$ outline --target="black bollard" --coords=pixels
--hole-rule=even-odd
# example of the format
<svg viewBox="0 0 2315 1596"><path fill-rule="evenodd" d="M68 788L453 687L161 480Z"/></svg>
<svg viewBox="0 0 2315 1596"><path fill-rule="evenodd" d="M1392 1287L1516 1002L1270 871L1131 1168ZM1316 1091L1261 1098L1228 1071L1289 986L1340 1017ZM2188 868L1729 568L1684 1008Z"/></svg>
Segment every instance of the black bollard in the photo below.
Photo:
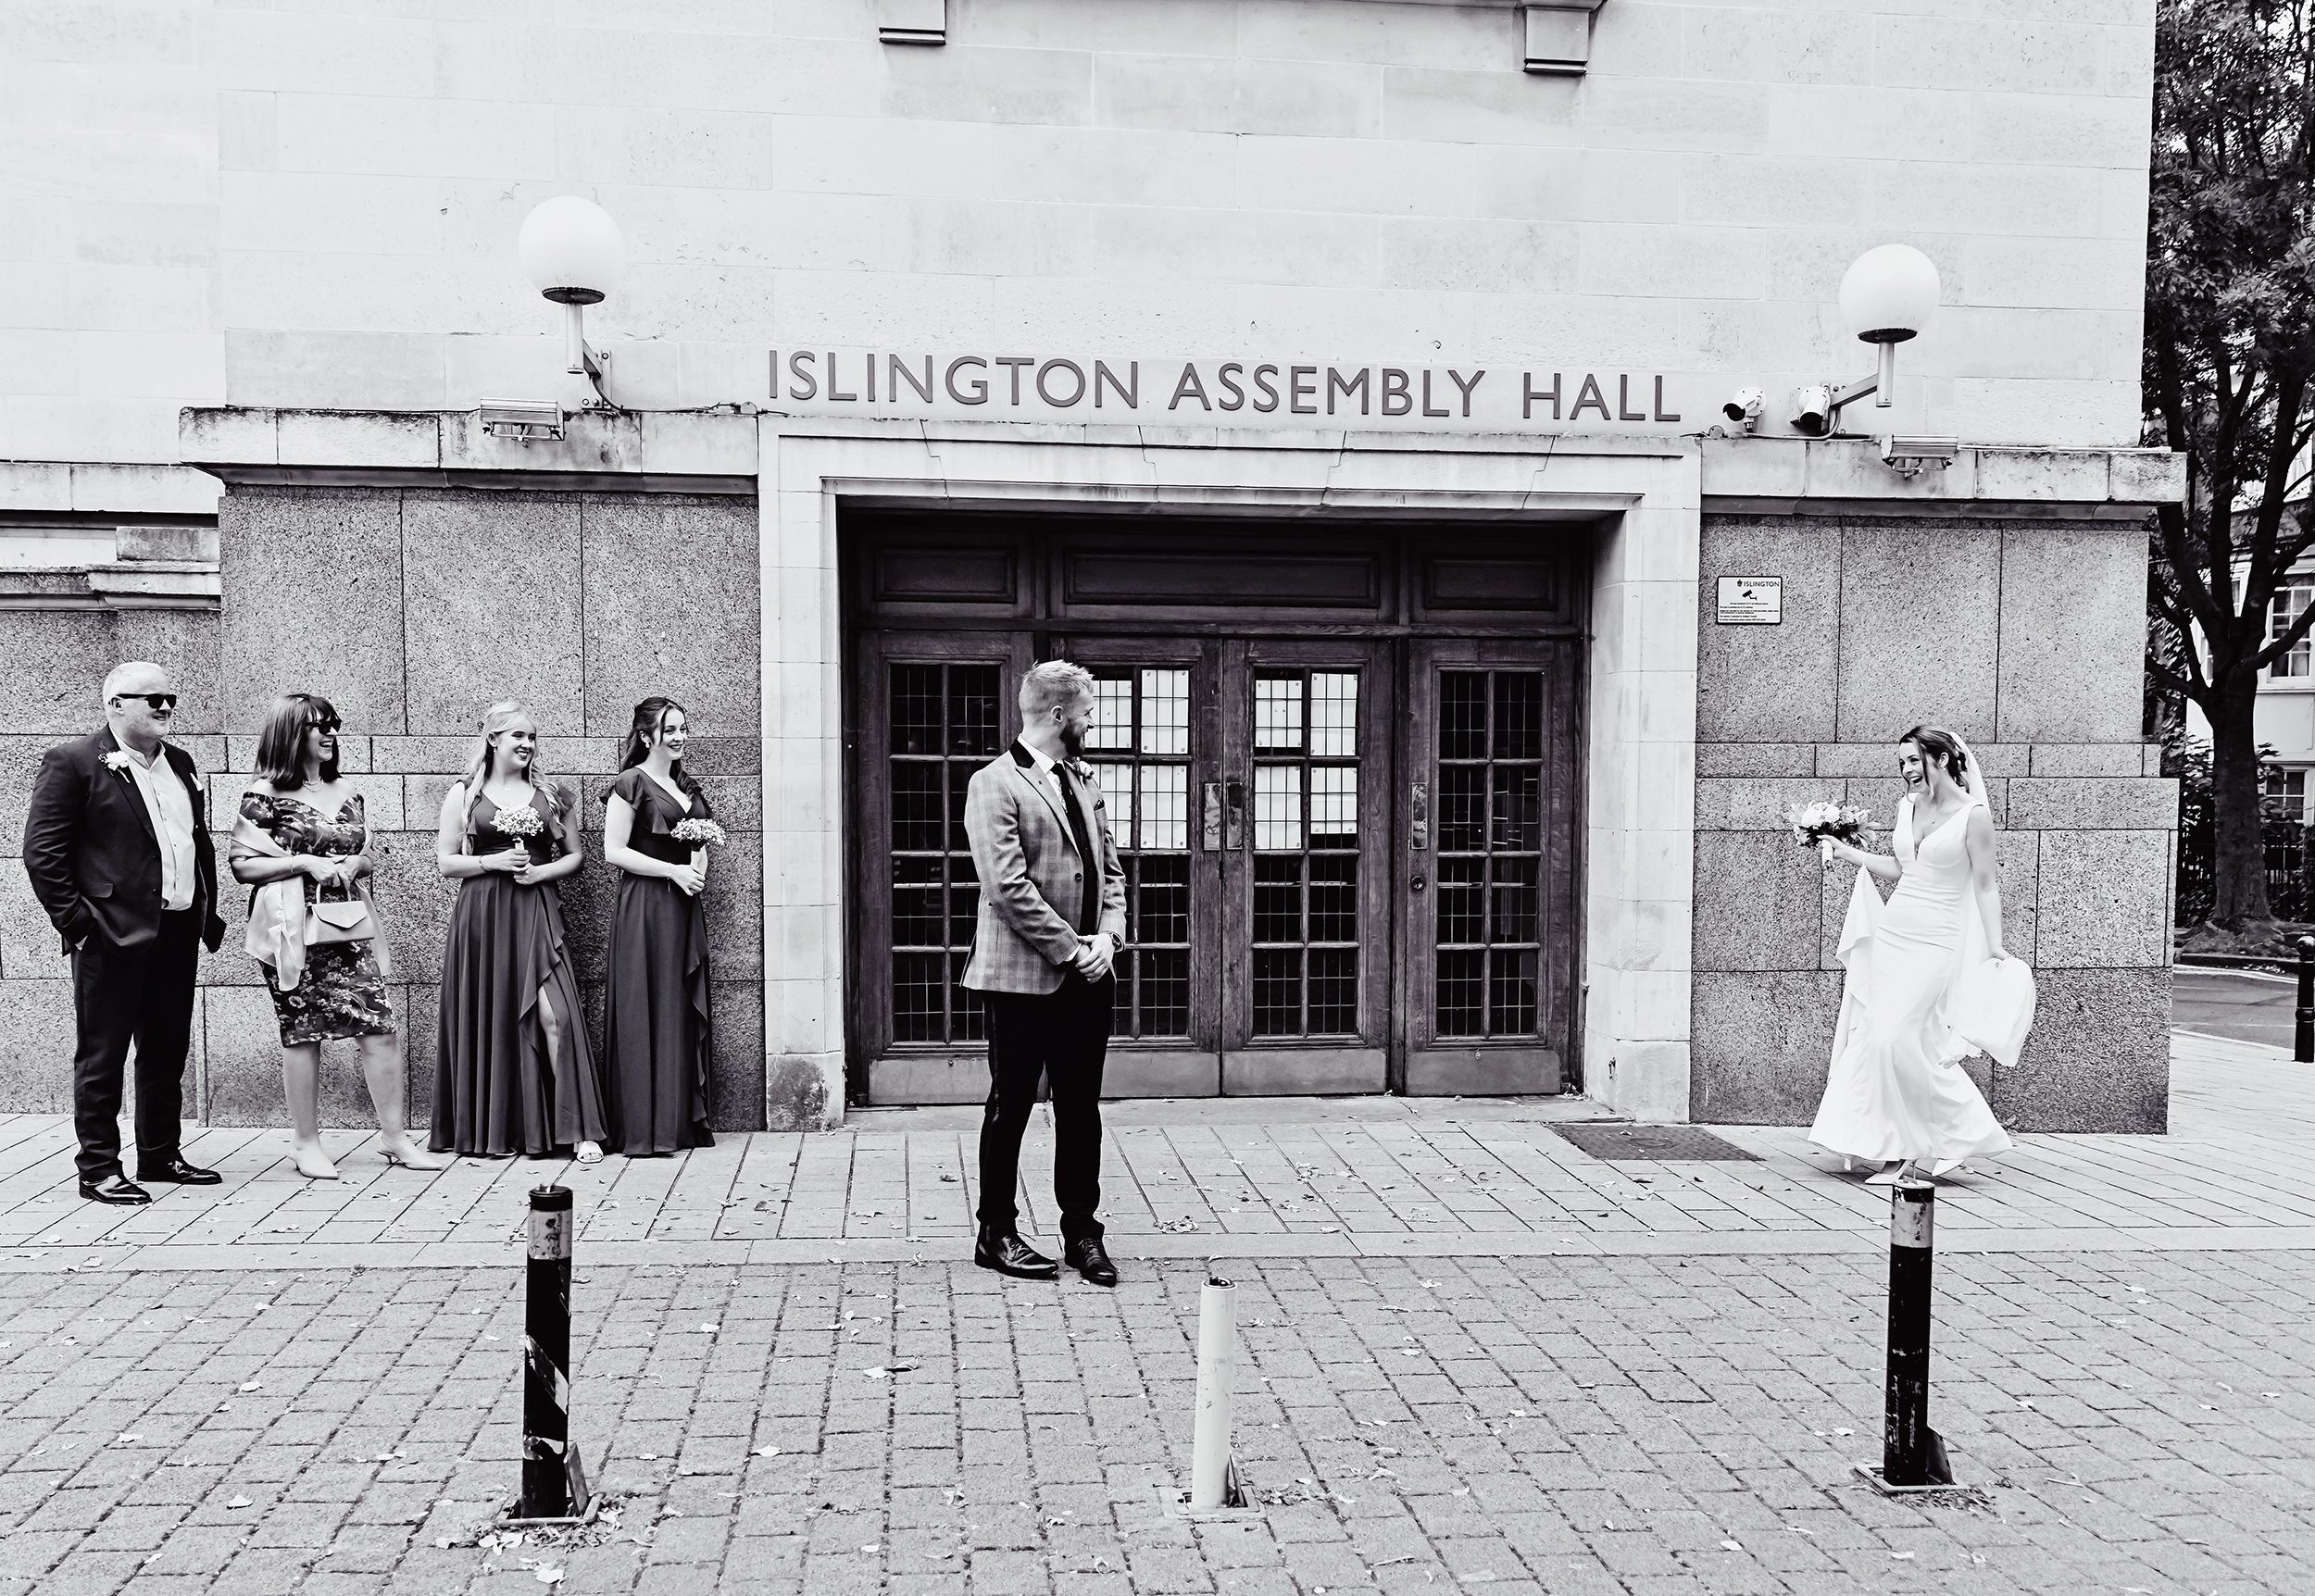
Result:
<svg viewBox="0 0 2315 1596"><path fill-rule="evenodd" d="M574 1220L572 1192L565 1187L550 1185L532 1189L528 1253L525 1336L524 1431L521 1494L513 1516L519 1520L579 1518L589 1513L590 1498L578 1449L569 1444L569 1333Z"/></svg>
<svg viewBox="0 0 2315 1596"><path fill-rule="evenodd" d="M1953 1482L1943 1442L1928 1421L1929 1367L1933 1296L1934 1187L1925 1181L1903 1181L1892 1192L1887 1353L1883 1458L1878 1482L1892 1489L1950 1486Z"/></svg>
<svg viewBox="0 0 2315 1596"><path fill-rule="evenodd" d="M2298 956L2296 971L2297 980L2294 1058L2296 1063L2315 1063L2315 936L2302 936L2296 944Z"/></svg>

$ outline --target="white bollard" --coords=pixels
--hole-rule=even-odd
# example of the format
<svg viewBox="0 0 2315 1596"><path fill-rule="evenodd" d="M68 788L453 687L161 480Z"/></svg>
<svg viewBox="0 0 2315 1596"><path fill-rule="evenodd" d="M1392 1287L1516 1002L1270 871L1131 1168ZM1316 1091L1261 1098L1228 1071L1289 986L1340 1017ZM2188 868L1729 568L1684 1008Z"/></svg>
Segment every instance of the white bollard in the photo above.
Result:
<svg viewBox="0 0 2315 1596"><path fill-rule="evenodd" d="M1191 1490L1188 1505L1193 1513L1238 1505L1230 1499L1235 1494L1231 1442L1235 1357L1234 1285L1211 1274L1202 1291L1198 1340L1198 1357Z"/></svg>

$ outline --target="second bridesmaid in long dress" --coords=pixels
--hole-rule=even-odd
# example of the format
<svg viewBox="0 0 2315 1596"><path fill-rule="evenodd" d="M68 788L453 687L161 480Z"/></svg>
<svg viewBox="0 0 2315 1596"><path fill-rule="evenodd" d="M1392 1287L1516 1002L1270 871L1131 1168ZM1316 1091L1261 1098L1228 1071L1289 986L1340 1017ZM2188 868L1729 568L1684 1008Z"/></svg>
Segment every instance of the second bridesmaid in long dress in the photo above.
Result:
<svg viewBox="0 0 2315 1596"><path fill-rule="evenodd" d="M619 775L606 799L605 857L621 871L609 936L605 1008L606 1067L614 1147L630 1155L658 1154L713 1142L709 1126L711 1019L706 921L700 895L706 880L707 850L674 839L673 829L684 820L710 818L707 797L681 766L689 729L682 706L656 695L638 704Z"/></svg>
<svg viewBox="0 0 2315 1596"><path fill-rule="evenodd" d="M450 789L442 808L438 838L438 867L460 884L450 923L443 967L432 1141L434 1150L478 1155L547 1155L570 1148L582 1164L599 1161L607 1123L600 1079L586 1039L556 883L580 867L584 856L570 802L540 779L535 723L519 704L507 700L487 711L466 779Z"/></svg>

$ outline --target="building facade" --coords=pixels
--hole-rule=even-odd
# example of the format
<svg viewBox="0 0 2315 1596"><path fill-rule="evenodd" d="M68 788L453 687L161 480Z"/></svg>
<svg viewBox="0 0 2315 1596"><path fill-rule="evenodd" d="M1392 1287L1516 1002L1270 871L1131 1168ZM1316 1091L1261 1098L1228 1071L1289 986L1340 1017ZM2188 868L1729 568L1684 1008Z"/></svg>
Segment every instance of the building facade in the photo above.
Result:
<svg viewBox="0 0 2315 1596"><path fill-rule="evenodd" d="M1013 676L1064 653L1101 681L1095 764L1129 867L1132 923L1109 1085L1119 1094L1583 1091L1650 1119L1805 1120L1821 1085L1840 979L1831 943L1846 886L1784 832L1787 804L1839 796L1892 813L1896 735L1929 720L1971 738L1993 779L2010 945L2039 966L2043 1018L2026 1059L1990 1090L2018 1128L2161 1128L2174 795L2140 737L2146 506L2177 496L2175 462L2135 447L2152 7L2120 0L1963 18L1943 6L1387 5L1371 0L832 0L479 8L410 3L363 7L70 6L10 14L20 183L1 198L0 507L0 656L16 684L0 731L0 831L13 850L38 748L93 721L104 667L142 654L184 681L188 741L222 799L244 780L262 705L291 686L331 695L387 841L383 901L423 1103L447 887L434 877L431 819L483 704L522 697L594 816L633 701L657 690L684 700L732 844L711 884L720 1124L823 1127L851 1104L978 1099L980 1016L957 984L974 906L958 808L964 777L1009 737ZM1896 405L1853 405L1843 428L1950 443L1803 436L1783 396L1871 367L1833 305L1847 263L1897 241L1938 263L1944 303L1901 356ZM63 1106L71 1016L64 966L18 871L0 878L0 1096L16 1108ZM624 229L628 272L585 323L602 376L568 374L558 318L515 265L523 217L559 193L591 196ZM204 1116L261 1124L280 1110L269 1009L244 956L210 961L197 1034ZM582 977L595 991L607 878L593 865L570 892ZM524 435L490 400L557 404L560 424ZM1766 391L1757 433L1721 418L1724 399Z"/></svg>

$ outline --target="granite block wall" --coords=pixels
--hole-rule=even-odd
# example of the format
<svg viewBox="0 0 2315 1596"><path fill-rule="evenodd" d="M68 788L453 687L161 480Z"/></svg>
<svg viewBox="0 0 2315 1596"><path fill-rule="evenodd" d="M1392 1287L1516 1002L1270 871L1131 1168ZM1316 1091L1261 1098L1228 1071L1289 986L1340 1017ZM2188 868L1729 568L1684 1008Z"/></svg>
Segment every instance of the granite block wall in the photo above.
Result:
<svg viewBox="0 0 2315 1596"><path fill-rule="evenodd" d="M389 935L393 995L403 1018L412 1116L422 1123L431 1103L441 953L455 889L435 867L435 826L482 708L499 697L520 697L539 718L546 770L579 792L589 835L590 863L563 888L567 922L594 1037L600 1043L602 963L615 873L599 860L602 798L636 698L661 690L687 703L694 729L689 763L732 841L711 863L707 898L715 982L715 1121L728 1130L764 1126L758 557L755 501L740 497L283 488L232 491L220 508L221 609L214 614L0 612L0 667L32 685L0 710L0 1108L68 1109L71 1016L66 966L14 859L40 748L101 722L95 685L116 659L145 655L173 667L184 690L184 741L209 779L213 826L228 830L267 705L282 690L323 692L345 717L341 759L363 793L378 834L376 897ZM282 1124L278 1033L257 965L239 950L239 902L229 886L227 947L203 966L192 1112L218 1124ZM325 1049L324 1122L357 1127L372 1121L350 1044Z"/></svg>
<svg viewBox="0 0 2315 1596"><path fill-rule="evenodd" d="M1699 619L1693 1118L1718 1123L1808 1123L1822 1087L1842 980L1834 942L1855 873L1794 843L1783 818L1789 804L1827 797L1870 808L1882 849L1900 794L1892 740L1916 722L1945 724L1968 739L1983 762L1998 828L2006 942L2033 964L2041 995L2036 1026L2018 1067L1977 1071L1999 1118L2013 1129L2158 1131L2167 1128L2169 936L2177 793L2139 736L2146 543L2134 521L1706 516L1701 548L1705 593L1720 576L1783 576L1783 620L1777 626L1719 626L1708 605Z"/></svg>

